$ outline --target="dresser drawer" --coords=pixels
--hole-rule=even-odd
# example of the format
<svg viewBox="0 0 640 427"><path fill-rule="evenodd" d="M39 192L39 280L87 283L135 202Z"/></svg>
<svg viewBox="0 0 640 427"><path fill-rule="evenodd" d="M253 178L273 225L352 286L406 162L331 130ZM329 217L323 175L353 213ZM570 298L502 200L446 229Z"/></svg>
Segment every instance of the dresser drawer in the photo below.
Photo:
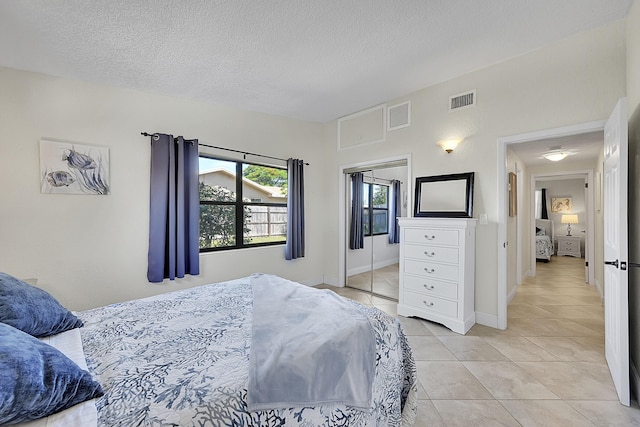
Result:
<svg viewBox="0 0 640 427"><path fill-rule="evenodd" d="M564 240L559 243L558 248L561 250L570 251L580 247L580 242L572 241L568 241Z"/></svg>
<svg viewBox="0 0 640 427"><path fill-rule="evenodd" d="M410 244L406 244L404 247L404 256L410 258L414 258L426 261L433 261L450 263L454 264L458 264L458 249L456 248L441 247L435 246L425 246Z"/></svg>
<svg viewBox="0 0 640 427"><path fill-rule="evenodd" d="M404 275L403 279L404 289L424 295L442 297L456 300L458 297L458 285L455 283L444 282L428 278L422 278L408 275Z"/></svg>
<svg viewBox="0 0 640 427"><path fill-rule="evenodd" d="M427 243L440 245L457 246L459 243L458 230L425 229L419 229L409 228L404 230L404 238L406 243Z"/></svg>
<svg viewBox="0 0 640 427"><path fill-rule="evenodd" d="M427 311L431 311L446 316L455 318L457 315L457 303L452 301L445 300L440 298L427 296L409 291L405 291L403 296L404 298L404 304L410 306Z"/></svg>
<svg viewBox="0 0 640 427"><path fill-rule="evenodd" d="M406 259L404 263L404 269L403 273L408 273L425 277L437 279L442 279L454 281L458 281L459 277L459 271L458 266L440 264Z"/></svg>

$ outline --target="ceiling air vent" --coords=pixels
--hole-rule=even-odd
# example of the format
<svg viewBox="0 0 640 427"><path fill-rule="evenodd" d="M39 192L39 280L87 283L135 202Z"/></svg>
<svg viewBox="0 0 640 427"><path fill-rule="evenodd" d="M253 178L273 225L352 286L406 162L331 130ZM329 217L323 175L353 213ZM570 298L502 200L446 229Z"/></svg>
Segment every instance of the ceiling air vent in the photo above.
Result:
<svg viewBox="0 0 640 427"><path fill-rule="evenodd" d="M462 109L474 107L476 103L476 91L474 90L468 92L456 95L450 97L449 111L454 111Z"/></svg>

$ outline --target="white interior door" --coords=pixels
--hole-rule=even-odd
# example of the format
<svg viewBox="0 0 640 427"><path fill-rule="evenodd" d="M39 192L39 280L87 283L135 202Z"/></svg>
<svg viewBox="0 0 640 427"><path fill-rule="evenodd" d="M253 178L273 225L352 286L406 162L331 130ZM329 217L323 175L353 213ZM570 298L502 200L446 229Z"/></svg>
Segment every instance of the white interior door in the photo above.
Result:
<svg viewBox="0 0 640 427"><path fill-rule="evenodd" d="M628 318L628 279L627 262L628 250L627 217L628 136L627 121L627 98L621 98L605 126L603 187L604 205L604 249L605 347L606 358L620 401L623 405L630 406L629 376L629 341Z"/></svg>

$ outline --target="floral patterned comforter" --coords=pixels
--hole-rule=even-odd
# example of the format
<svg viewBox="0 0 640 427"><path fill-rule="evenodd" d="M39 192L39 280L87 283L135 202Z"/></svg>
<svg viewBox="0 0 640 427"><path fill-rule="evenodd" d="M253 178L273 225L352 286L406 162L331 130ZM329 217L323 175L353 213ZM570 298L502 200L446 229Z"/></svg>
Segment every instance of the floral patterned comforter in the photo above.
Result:
<svg viewBox="0 0 640 427"><path fill-rule="evenodd" d="M374 308L349 301L369 318L374 330L376 342L376 369L371 406L369 411L338 405L329 405L249 412L247 408L247 386L252 324L252 293L248 277L103 307L76 313L86 323L81 332L88 368L101 384L106 394L96 401L100 426L388 426L412 425L416 413L417 395L415 364L407 341L397 320Z"/></svg>
<svg viewBox="0 0 640 427"><path fill-rule="evenodd" d="M551 239L548 235L536 235L536 258L543 258L549 260L554 253L554 246Z"/></svg>

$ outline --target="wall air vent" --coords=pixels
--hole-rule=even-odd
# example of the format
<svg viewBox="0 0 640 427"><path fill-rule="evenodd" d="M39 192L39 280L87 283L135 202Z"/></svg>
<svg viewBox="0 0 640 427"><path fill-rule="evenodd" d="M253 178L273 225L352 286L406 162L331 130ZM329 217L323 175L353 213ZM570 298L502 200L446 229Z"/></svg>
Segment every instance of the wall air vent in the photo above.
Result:
<svg viewBox="0 0 640 427"><path fill-rule="evenodd" d="M450 97L449 107L449 111L456 111L462 109L474 107L476 104L476 90L475 90L464 93L455 95Z"/></svg>

